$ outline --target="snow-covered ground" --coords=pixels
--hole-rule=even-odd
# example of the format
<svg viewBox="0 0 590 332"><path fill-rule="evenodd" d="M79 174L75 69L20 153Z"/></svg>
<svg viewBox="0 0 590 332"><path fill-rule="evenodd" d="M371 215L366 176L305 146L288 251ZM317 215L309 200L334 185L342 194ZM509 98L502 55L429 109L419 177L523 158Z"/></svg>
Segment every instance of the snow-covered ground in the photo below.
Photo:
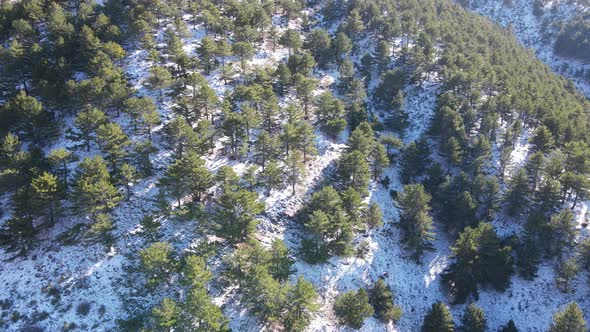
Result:
<svg viewBox="0 0 590 332"><path fill-rule="evenodd" d="M142 216L152 210L157 180L169 162L170 151L166 150L157 131L161 128L156 128L155 143L160 151L153 160L158 170L154 176L144 179L133 185L133 198L128 202L122 202L113 213L116 241L110 249L98 244L60 245L53 239L78 223L89 222L73 217L62 221L53 229L42 234L39 247L26 257L3 262L0 266L0 300L11 300L10 316L0 318L9 322L9 331L18 331L30 325L42 327L47 331L59 331L66 324L76 322L80 331L112 331L117 329L117 320L127 318L131 308L142 307L149 308L172 289L165 284L151 295L145 288L145 281L137 271L137 253L145 244L139 225ZM392 181L389 189L372 181L368 200L379 204L384 213L384 227L358 235L354 242L368 241L370 250L365 258L333 258L324 264L310 265L300 260L295 263L296 272L293 277L302 274L317 287L323 308L309 327L308 331L334 331L343 329L337 323L331 308L334 299L340 292L370 285L380 276L390 284L403 313L401 320L394 326L385 326L374 318L366 319L363 331L417 331L433 301L448 301L440 282L440 273L449 265L451 240L437 227L435 251L427 253L419 265L409 258L401 243L399 230L395 225L399 215L388 190L401 190L397 166L393 165L384 172ZM512 318L521 331L540 331L546 329L554 312L573 300L577 301L585 311L589 312L587 273L583 273L576 279L575 293L563 294L555 287L553 266L548 263L540 267L539 276L531 282L513 276L511 287L504 293L483 289L478 303L487 314L490 330L496 330ZM348 133L344 133L335 143L317 131L318 156L308 160L306 180L297 186L295 196L287 186L280 190L274 190L267 196L259 194L268 207L258 226L257 238L264 244L269 244L273 238L282 237L295 254L305 232L292 217L301 208L315 186L330 169L343 151ZM419 87L407 87L405 109L409 116L409 126L403 136L406 143L421 137L428 127L435 105L438 82L432 78ZM222 304L234 331L257 331L261 329L255 318L242 308L234 290L213 287L212 292L216 303ZM162 218L162 240L169 241L177 250L185 250L203 240L194 230L199 221L178 221ZM152 94L142 86L152 62L147 61L145 52L131 49L125 64L125 70L139 95ZM229 164L240 174L247 167L247 163L234 161L222 155L219 141L214 152L206 157L207 166L213 170ZM250 63L260 65L281 61L287 54L286 49L279 48L273 53L268 46L258 45L258 52ZM512 157L512 165L522 164L528 150L528 143L524 136ZM204 35L202 28L198 26L184 41L187 51L193 50ZM316 75L322 86L317 93L329 87L337 74L335 70L319 71ZM220 97L230 87L224 85L216 70L207 79ZM500 234L508 234L516 229L514 219L493 222ZM163 119L171 119L171 100L167 98L158 106ZM87 316L77 312L78 305L87 302L92 305ZM458 323L464 305L451 307ZM66 146L72 143L63 139L54 146ZM12 317L14 311L28 318ZM0 259L8 259L9 255L1 253ZM578 215L586 213L585 204ZM126 123L123 115L117 122ZM280 103L284 103L291 97L287 96Z"/></svg>
<svg viewBox="0 0 590 332"><path fill-rule="evenodd" d="M504 4L505 0L487 0L485 1L474 1L475 5L471 9L489 18L493 21L505 27L510 26L519 41L525 46L533 49L538 58L546 63L556 72L572 80L580 91L590 99L590 64L575 59L565 58L556 54L553 47L558 30L552 25L560 21L566 22L578 13L586 12L590 9L574 1L563 1L557 0L548 2L545 6L543 16L537 16L533 15L533 0L513 0L513 6L509 7ZM579 76L582 71L586 74L585 78Z"/></svg>

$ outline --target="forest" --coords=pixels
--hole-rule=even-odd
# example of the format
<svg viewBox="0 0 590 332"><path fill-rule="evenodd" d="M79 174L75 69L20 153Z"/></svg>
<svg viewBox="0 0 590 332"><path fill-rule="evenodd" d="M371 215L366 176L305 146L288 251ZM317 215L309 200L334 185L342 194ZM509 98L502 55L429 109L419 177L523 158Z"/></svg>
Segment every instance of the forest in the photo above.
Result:
<svg viewBox="0 0 590 332"><path fill-rule="evenodd" d="M557 74L517 40L512 31L464 8L472 4L447 0L24 0L0 2L0 329L10 331L324 331L351 329L379 331L587 331L590 285L590 178L590 101L572 81ZM579 15L562 26L553 46L557 54L588 61L590 33L587 16Z"/></svg>

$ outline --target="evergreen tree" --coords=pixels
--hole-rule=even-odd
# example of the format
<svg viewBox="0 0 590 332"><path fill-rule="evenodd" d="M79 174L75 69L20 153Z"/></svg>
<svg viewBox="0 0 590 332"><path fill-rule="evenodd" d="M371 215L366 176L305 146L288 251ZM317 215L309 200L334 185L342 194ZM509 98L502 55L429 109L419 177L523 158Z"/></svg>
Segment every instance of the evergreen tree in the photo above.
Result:
<svg viewBox="0 0 590 332"><path fill-rule="evenodd" d="M300 183L305 175L305 166L302 154L298 151L292 151L287 157L286 163L287 169L286 176L288 181L292 188L292 195L295 195L295 188L298 183Z"/></svg>
<svg viewBox="0 0 590 332"><path fill-rule="evenodd" d="M388 284L387 285L380 277L369 290L369 302L373 307L375 312L375 316L381 321L386 324L390 322L396 323L401 317L402 311L401 307L395 305L393 294Z"/></svg>
<svg viewBox="0 0 590 332"><path fill-rule="evenodd" d="M297 53L298 49L302 47L302 43L299 32L296 31L291 29L289 29L284 32L279 41L280 44L288 48L288 54L290 57L292 53Z"/></svg>
<svg viewBox="0 0 590 332"><path fill-rule="evenodd" d="M165 67L159 66L155 66L150 69L150 75L146 82L151 90L158 93L159 100L162 100L163 90L169 87L172 83L172 76L170 72Z"/></svg>
<svg viewBox="0 0 590 332"><path fill-rule="evenodd" d="M102 242L109 247L113 242L113 238L111 232L114 228L113 223L109 215L102 213L97 213L93 218L93 222L85 233L85 237L91 242Z"/></svg>
<svg viewBox="0 0 590 332"><path fill-rule="evenodd" d="M461 319L461 331L478 332L485 332L487 329L487 320L484 313L482 309L475 304L471 303L470 305L466 307L465 311Z"/></svg>
<svg viewBox="0 0 590 332"><path fill-rule="evenodd" d="M366 214L367 225L372 228L379 227L383 225L383 214L378 204L374 202L373 201L370 205L369 203L369 208L367 209Z"/></svg>
<svg viewBox="0 0 590 332"><path fill-rule="evenodd" d="M136 168L132 165L127 163L125 163L121 165L120 172L120 180L124 185L126 189L127 196L127 200L129 200L132 194L131 190L130 185L137 180L137 172Z"/></svg>
<svg viewBox="0 0 590 332"><path fill-rule="evenodd" d="M555 144L553 136L551 132L546 126L541 126L537 128L530 141L533 146L534 146L536 151L540 151L546 154L553 146Z"/></svg>
<svg viewBox="0 0 590 332"><path fill-rule="evenodd" d="M73 146L77 148L84 147L86 151L90 151L91 142L95 140L96 131L98 127L108 122L108 119L104 113L97 109L93 108L82 112L77 115L74 125L76 129L69 132L68 138L75 142L82 141L80 144Z"/></svg>
<svg viewBox="0 0 590 332"><path fill-rule="evenodd" d="M568 293L572 289L570 288L572 281L576 278L580 271L580 269L574 257L567 259L562 261L559 265L556 272L555 280L558 286L562 291Z"/></svg>
<svg viewBox="0 0 590 332"><path fill-rule="evenodd" d="M420 139L422 140L410 142L403 150L401 154L399 164L400 162L402 182L407 183L411 182L411 180L420 175L426 170L431 161L429 143L424 139Z"/></svg>
<svg viewBox="0 0 590 332"><path fill-rule="evenodd" d="M528 195L529 191L527 174L524 169L518 169L509 181L508 186L506 193L505 198L508 204L508 209L510 214L514 214L518 211L524 209L528 204Z"/></svg>
<svg viewBox="0 0 590 332"><path fill-rule="evenodd" d="M89 213L93 214L108 211L115 207L122 198L116 188L110 181L110 175L107 170L105 161L102 157L97 156L93 158L86 158L79 164L74 176L74 186L71 198L75 210L81 213Z"/></svg>
<svg viewBox="0 0 590 332"><path fill-rule="evenodd" d="M431 197L424 191L424 187L420 184L414 184L410 185L405 185L403 192L398 194L397 202L400 209L400 226L404 232L404 242L414 251L413 255L418 261L424 251L432 249L432 242L434 238L432 219L429 215Z"/></svg>
<svg viewBox="0 0 590 332"><path fill-rule="evenodd" d="M224 332L229 331L227 318L223 314L221 308L214 304L204 287L200 286L194 286L189 290L184 307L184 312L189 317L184 329L202 332Z"/></svg>
<svg viewBox="0 0 590 332"><path fill-rule="evenodd" d="M195 255L188 255L184 260L183 274L186 279L188 284L194 287L202 286L203 287L209 283L212 278L212 273L207 269L205 260L201 256Z"/></svg>
<svg viewBox="0 0 590 332"><path fill-rule="evenodd" d="M336 298L334 305L334 310L341 323L356 329L362 328L365 319L373 315L374 311L369 303L369 299L366 291L362 288L357 291L349 291Z"/></svg>
<svg viewBox="0 0 590 332"><path fill-rule="evenodd" d="M367 191L370 175L369 166L365 157L360 151L354 151L345 154L338 160L337 172L340 185L344 188L350 186L359 192L365 194Z"/></svg>
<svg viewBox="0 0 590 332"><path fill-rule="evenodd" d="M117 166L122 159L126 157L126 147L130 145L129 139L118 124L114 123L108 123L99 126L96 130L97 140L102 152L106 154L106 158L110 163L112 168L115 173L117 172Z"/></svg>
<svg viewBox="0 0 590 332"><path fill-rule="evenodd" d="M432 306L424 318L421 329L422 332L453 332L455 328L454 322L450 311L446 305L441 302L435 302Z"/></svg>
<svg viewBox="0 0 590 332"><path fill-rule="evenodd" d="M320 306L317 300L317 293L313 285L307 281L300 275L294 285L290 287L286 297L286 302L289 306L289 310L285 319L284 326L287 331L303 331L309 324L313 315L320 310Z"/></svg>
<svg viewBox="0 0 590 332"><path fill-rule="evenodd" d="M584 315L582 311L576 302L572 302L564 309L555 313L552 323L550 327L549 332L581 332L586 331L586 322L583 316Z"/></svg>
<svg viewBox="0 0 590 332"><path fill-rule="evenodd" d="M49 153L48 158L51 164L54 168L54 172L60 176L62 180L62 184L64 189L68 190L68 178L69 174L68 163L75 160L75 156L68 150L64 148L60 148L53 150Z"/></svg>
<svg viewBox="0 0 590 332"><path fill-rule="evenodd" d="M225 192L219 197L212 218L218 232L222 236L226 238L233 243L244 241L251 237L255 229L256 223L254 216L260 213L264 210L264 204L256 201L257 197L256 193L245 190L238 190Z"/></svg>
<svg viewBox="0 0 590 332"><path fill-rule="evenodd" d="M259 183L263 184L268 194L274 189L279 189L283 185L284 181L284 173L282 169L281 169L276 161L270 161L266 166L259 174Z"/></svg>
<svg viewBox="0 0 590 332"><path fill-rule="evenodd" d="M35 199L39 204L42 210L38 212L43 215L46 210L49 215L49 221L52 226L55 222L55 218L59 215L58 197L59 198L58 180L56 176L47 172L43 172L42 174L32 180L31 184L34 194Z"/></svg>
<svg viewBox="0 0 590 332"><path fill-rule="evenodd" d="M170 244L162 242L155 242L148 247L140 251L139 255L141 266L148 276L148 282L151 284L156 284L163 280L170 271L171 270L172 260L171 256L172 252L172 247Z"/></svg>
<svg viewBox="0 0 590 332"><path fill-rule="evenodd" d="M276 239L272 242L270 250L269 271L273 278L279 281L283 281L288 280L289 276L293 272L292 267L294 260L290 256L290 252L289 250L283 241L279 239Z"/></svg>
<svg viewBox="0 0 590 332"><path fill-rule="evenodd" d="M169 298L164 298L160 303L160 304L152 309L152 316L154 319L157 327L163 331L170 331L177 327L180 317L181 313L181 309L177 303L173 299Z"/></svg>

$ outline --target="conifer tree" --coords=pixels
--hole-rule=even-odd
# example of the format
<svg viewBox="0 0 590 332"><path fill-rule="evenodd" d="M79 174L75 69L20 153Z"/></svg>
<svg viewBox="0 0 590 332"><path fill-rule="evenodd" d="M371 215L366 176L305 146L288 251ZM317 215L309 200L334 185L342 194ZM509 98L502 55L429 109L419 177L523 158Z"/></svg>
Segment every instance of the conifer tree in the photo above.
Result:
<svg viewBox="0 0 590 332"><path fill-rule="evenodd" d="M160 303L160 304L152 309L152 316L154 319L157 327L163 331L170 331L178 326L178 322L180 321L181 309L177 303L173 299L169 298L164 298Z"/></svg>
<svg viewBox="0 0 590 332"><path fill-rule="evenodd" d="M114 228L113 223L109 215L104 213L98 213L93 217L93 221L86 232L85 236L89 241L94 242L104 242L107 246L111 244L113 239L111 232Z"/></svg>
<svg viewBox="0 0 590 332"><path fill-rule="evenodd" d="M120 171L120 180L124 185L126 189L127 196L127 200L129 200L131 196L131 189L130 184L136 181L138 177L137 171L135 167L132 165L127 163L123 163L121 166Z"/></svg>
<svg viewBox="0 0 590 332"><path fill-rule="evenodd" d="M284 172L276 161L270 161L266 166L259 174L259 180L258 182L264 185L268 195L274 189L279 189L283 185L284 181Z"/></svg>
<svg viewBox="0 0 590 332"><path fill-rule="evenodd" d="M502 327L499 332L518 332L518 329L517 329L515 324L513 320L510 320L507 324Z"/></svg>
<svg viewBox="0 0 590 332"><path fill-rule="evenodd" d="M35 199L40 205L41 209L49 214L49 221L51 226L55 223L55 219L59 214L58 197L59 193L58 184L58 180L56 176L47 172L43 172L42 174L32 180L31 184L34 194Z"/></svg>
<svg viewBox="0 0 590 332"><path fill-rule="evenodd" d="M53 150L49 153L48 158L50 162L54 168L54 172L60 176L62 180L62 184L64 189L68 190L68 182L69 170L67 164L75 160L75 156L68 150L64 148L60 148Z"/></svg>
<svg viewBox="0 0 590 332"><path fill-rule="evenodd" d="M399 193L397 199L400 210L400 226L404 232L404 242L414 251L413 255L418 261L424 251L432 249L432 242L434 238L432 219L429 215L431 196L425 192L424 187L420 184L413 184L409 185L405 185L402 193Z"/></svg>
<svg viewBox="0 0 590 332"><path fill-rule="evenodd" d="M518 211L524 209L528 204L528 195L529 191L527 174L524 169L519 169L513 175L509 181L508 186L506 193L505 198L508 204L508 209L509 213L514 214Z"/></svg>
<svg viewBox="0 0 590 332"><path fill-rule="evenodd" d="M161 101L164 89L168 88L172 83L172 76L170 72L165 67L161 66L155 66L150 69L150 75L146 82L151 90L158 93L158 99Z"/></svg>
<svg viewBox="0 0 590 332"><path fill-rule="evenodd" d="M117 172L117 167L121 160L127 156L126 149L130 144L129 138L127 136L119 125L113 122L101 125L96 129L97 140L102 152L106 154L106 158L110 163L112 168L115 173Z"/></svg>
<svg viewBox="0 0 590 332"><path fill-rule="evenodd" d="M441 302L435 302L432 306L424 318L421 329L422 332L451 332L455 331L454 322L450 311L446 305Z"/></svg>
<svg viewBox="0 0 590 332"><path fill-rule="evenodd" d="M188 330L222 332L229 331L227 318L223 314L221 308L214 304L206 290L203 286L194 286L189 291L187 295L186 302L184 306L184 310L187 315L189 320L184 328Z"/></svg>
<svg viewBox="0 0 590 332"><path fill-rule="evenodd" d="M292 188L292 195L295 195L295 188L298 183L300 183L305 175L305 166L302 154L298 151L292 151L287 157L286 163L287 169L286 176L288 181Z"/></svg>
<svg viewBox="0 0 590 332"><path fill-rule="evenodd" d="M185 258L184 262L184 266L182 271L185 278L188 284L192 286L205 286L211 281L212 277L212 273L207 269L205 261L203 257L196 255L191 254Z"/></svg>
<svg viewBox="0 0 590 332"><path fill-rule="evenodd" d="M581 332L586 331L586 322L584 318L584 314L576 302L572 302L564 309L555 313L552 323L550 327L549 332Z"/></svg>
<svg viewBox="0 0 590 332"><path fill-rule="evenodd" d="M317 294L316 290L312 284L306 280L300 275L294 285L290 287L286 297L286 302L289 306L289 310L286 318L285 319L284 326L287 331L303 331L309 324L313 315L320 310L320 306L317 300Z"/></svg>
<svg viewBox="0 0 590 332"><path fill-rule="evenodd" d="M378 204L374 202L372 202L369 206L369 207L366 212L366 216L367 224L370 228L374 228L379 227L383 225L383 214Z"/></svg>
<svg viewBox="0 0 590 332"><path fill-rule="evenodd" d="M76 148L85 147L86 151L90 151L91 144L96 138L96 131L98 127L108 122L106 115L98 109L93 108L82 112L77 115L74 125L76 129L71 131L67 137L75 142L82 141L81 143L75 146Z"/></svg>
<svg viewBox="0 0 590 332"><path fill-rule="evenodd" d="M257 201L257 194L246 190L241 189L236 191L228 191L223 193L218 199L212 219L216 226L218 233L233 243L241 242L250 238L255 229L256 223L254 216L264 211L264 204Z"/></svg>
<svg viewBox="0 0 590 332"><path fill-rule="evenodd" d="M344 188L350 186L359 192L363 194L367 192L367 188L370 176L369 165L364 155L358 151L354 151L345 154L339 159L337 169L338 178L341 186Z"/></svg>
<svg viewBox="0 0 590 332"><path fill-rule="evenodd" d="M375 316L381 321L386 324L390 322L396 323L401 317L402 311L401 307L395 305L393 294L388 284L384 283L383 279L379 278L368 291L369 295L369 302L373 307L375 312Z"/></svg>
<svg viewBox="0 0 590 332"><path fill-rule="evenodd" d="M110 181L110 176L103 158L97 155L93 158L86 158L79 164L74 176L74 187L71 197L75 210L81 213L89 213L93 214L108 211L115 207L122 198L116 188Z"/></svg>
<svg viewBox="0 0 590 332"><path fill-rule="evenodd" d="M172 247L170 244L163 242L155 242L148 247L140 251L139 255L141 266L148 276L148 280L149 284L156 284L163 280L170 271L172 262L171 253L172 255Z"/></svg>
<svg viewBox="0 0 590 332"><path fill-rule="evenodd" d="M374 311L369 303L369 299L367 293L363 287L357 291L349 291L339 296L334 303L334 310L339 319L342 324L347 325L353 328L358 329L362 328L365 319L373 315Z"/></svg>
<svg viewBox="0 0 590 332"><path fill-rule="evenodd" d="M288 280L289 276L293 272L292 267L294 260L290 256L290 252L289 250L283 241L279 239L274 239L271 245L270 252L269 267L269 271L273 278L279 281L283 281Z"/></svg>
<svg viewBox="0 0 590 332"><path fill-rule="evenodd" d="M472 303L468 306L467 306L461 319L461 331L478 332L485 332L487 329L487 320L484 313L482 309L474 304Z"/></svg>
<svg viewBox="0 0 590 332"><path fill-rule="evenodd" d="M567 293L571 291L571 285L572 281L576 278L580 271L580 269L576 261L574 257L564 260L558 265L556 273L555 280L558 286L563 292Z"/></svg>

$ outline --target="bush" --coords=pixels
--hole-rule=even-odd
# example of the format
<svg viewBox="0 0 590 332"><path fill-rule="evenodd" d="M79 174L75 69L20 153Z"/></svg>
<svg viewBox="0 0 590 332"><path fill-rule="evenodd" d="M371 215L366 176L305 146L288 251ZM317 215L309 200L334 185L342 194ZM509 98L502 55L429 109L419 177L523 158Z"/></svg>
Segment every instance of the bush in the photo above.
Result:
<svg viewBox="0 0 590 332"><path fill-rule="evenodd" d="M91 304L87 302L83 302L79 304L76 309L77 314L81 316L87 316L90 311L91 307Z"/></svg>

